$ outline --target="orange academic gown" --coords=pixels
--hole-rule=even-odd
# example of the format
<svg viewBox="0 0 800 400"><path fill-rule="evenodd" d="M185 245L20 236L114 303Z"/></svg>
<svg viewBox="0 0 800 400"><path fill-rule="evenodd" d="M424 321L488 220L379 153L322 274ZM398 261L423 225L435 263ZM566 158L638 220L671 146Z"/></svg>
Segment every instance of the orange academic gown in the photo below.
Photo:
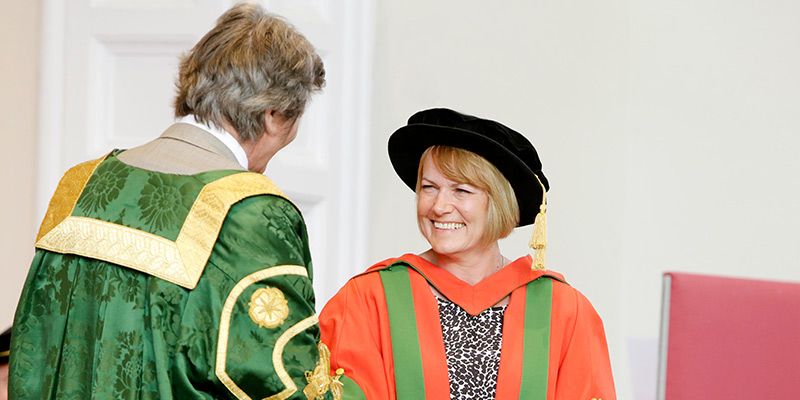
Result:
<svg viewBox="0 0 800 400"><path fill-rule="evenodd" d="M519 399L523 373L523 340L526 286L538 278L553 278L547 389L546 400L612 400L616 397L602 321L586 297L563 281L563 277L555 272L531 270L531 256L520 258L473 287L415 254L406 254L399 258L386 260L371 267L366 272L352 278L325 306L320 316L322 341L330 347L333 371L340 368L361 387L368 400L396 400L395 370L387 304L379 271L397 263L408 264L421 353L425 396L429 400L445 400L450 399L448 373L437 302L428 285L433 286L443 295L475 316L510 294L510 301L505 313L496 399Z"/></svg>

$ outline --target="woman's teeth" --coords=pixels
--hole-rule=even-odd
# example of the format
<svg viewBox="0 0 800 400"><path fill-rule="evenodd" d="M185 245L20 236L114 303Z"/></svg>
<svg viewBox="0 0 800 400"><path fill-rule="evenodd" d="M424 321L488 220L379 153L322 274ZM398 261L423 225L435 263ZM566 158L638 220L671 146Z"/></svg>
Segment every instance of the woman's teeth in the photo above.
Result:
<svg viewBox="0 0 800 400"><path fill-rule="evenodd" d="M434 227L438 229L451 230L456 230L461 228L465 226L465 224L461 223L448 223L434 222Z"/></svg>

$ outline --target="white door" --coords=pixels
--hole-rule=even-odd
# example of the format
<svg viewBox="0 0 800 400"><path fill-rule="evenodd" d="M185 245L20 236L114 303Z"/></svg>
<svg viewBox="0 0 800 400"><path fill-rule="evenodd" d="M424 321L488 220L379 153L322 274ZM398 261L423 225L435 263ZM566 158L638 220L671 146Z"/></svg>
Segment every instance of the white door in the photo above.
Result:
<svg viewBox="0 0 800 400"><path fill-rule="evenodd" d="M40 92L38 213L43 216L48 201L62 173L76 163L98 157L113 148L129 148L153 139L173 121L171 105L179 55L190 48L234 1L215 0L44 0L42 80ZM261 2L267 10L285 16L318 48L326 66L327 85L322 94L314 97L302 121L298 138L271 162L267 173L303 211L309 230L319 308L351 276L365 267L368 190L368 106L372 5L370 1L281 0Z"/></svg>

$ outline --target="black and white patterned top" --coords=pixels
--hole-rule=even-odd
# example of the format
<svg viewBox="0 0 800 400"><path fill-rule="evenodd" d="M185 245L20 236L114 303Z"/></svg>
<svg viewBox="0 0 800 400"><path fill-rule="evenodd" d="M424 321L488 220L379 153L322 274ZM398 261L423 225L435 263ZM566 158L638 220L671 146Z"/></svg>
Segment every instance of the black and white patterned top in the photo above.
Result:
<svg viewBox="0 0 800 400"><path fill-rule="evenodd" d="M446 299L437 297L448 368L451 399L495 399L502 341L503 318L506 306L492 307L475 316L471 316L462 308Z"/></svg>

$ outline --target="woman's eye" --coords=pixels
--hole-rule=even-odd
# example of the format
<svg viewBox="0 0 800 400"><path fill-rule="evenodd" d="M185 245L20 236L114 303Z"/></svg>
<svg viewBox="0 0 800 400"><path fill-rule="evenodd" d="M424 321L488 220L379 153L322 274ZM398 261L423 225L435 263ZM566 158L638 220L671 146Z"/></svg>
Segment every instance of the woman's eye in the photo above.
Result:
<svg viewBox="0 0 800 400"><path fill-rule="evenodd" d="M466 194L468 194L473 193L469 190L464 188L458 188L455 190L459 193Z"/></svg>

